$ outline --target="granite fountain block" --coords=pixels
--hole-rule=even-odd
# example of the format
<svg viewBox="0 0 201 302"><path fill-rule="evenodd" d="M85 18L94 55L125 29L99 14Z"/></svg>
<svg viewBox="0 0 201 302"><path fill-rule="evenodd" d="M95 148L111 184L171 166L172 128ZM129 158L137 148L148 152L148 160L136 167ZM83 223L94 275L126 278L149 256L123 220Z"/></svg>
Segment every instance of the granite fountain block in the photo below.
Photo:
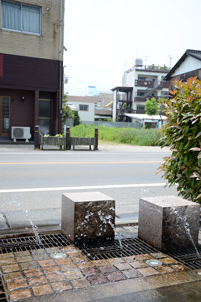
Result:
<svg viewBox="0 0 201 302"><path fill-rule="evenodd" d="M81 192L79 193L66 193L62 194L61 222L61 230L64 235L69 238L72 242L85 241L90 241L100 239L114 239L115 212L115 200L99 192Z"/></svg>
<svg viewBox="0 0 201 302"><path fill-rule="evenodd" d="M198 241L199 226L200 212L200 205L178 197L172 196L162 196L160 197L149 197L141 198L139 204L139 222L138 237L156 248L160 250L169 250L177 248L186 248L190 246L197 245Z"/></svg>

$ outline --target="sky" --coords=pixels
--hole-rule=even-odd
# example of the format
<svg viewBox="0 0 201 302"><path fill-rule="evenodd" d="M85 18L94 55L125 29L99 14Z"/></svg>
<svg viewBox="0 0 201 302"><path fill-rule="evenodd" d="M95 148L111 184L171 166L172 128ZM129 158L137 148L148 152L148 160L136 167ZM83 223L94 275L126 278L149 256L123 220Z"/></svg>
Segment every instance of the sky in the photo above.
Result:
<svg viewBox="0 0 201 302"><path fill-rule="evenodd" d="M68 83L63 89L70 95L88 95L88 86L96 86L99 92L106 92L117 86L122 86L122 76L124 71L134 66L136 57L143 59L143 65L155 64L156 65L164 65L173 67L187 49L192 49L201 50L200 24L201 4L201 0L88 0L65 0L64 37L64 45L67 49L64 53L64 74L68 76Z"/></svg>

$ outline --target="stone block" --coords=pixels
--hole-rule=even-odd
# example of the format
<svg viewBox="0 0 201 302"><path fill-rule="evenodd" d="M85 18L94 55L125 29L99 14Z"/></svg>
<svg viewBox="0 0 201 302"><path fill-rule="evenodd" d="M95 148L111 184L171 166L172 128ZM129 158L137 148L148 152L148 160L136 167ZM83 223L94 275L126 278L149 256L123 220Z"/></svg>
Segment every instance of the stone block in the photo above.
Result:
<svg viewBox="0 0 201 302"><path fill-rule="evenodd" d="M159 197L149 197L141 198L139 204L139 222L138 237L145 241L156 248L160 250L170 250L176 248L185 248L191 246L197 245L198 241L199 226L200 210L200 205L178 197L172 196L163 196Z"/></svg>
<svg viewBox="0 0 201 302"><path fill-rule="evenodd" d="M115 212L115 200L99 192L82 192L80 193L66 193L62 194L61 222L61 227L62 233L66 235L72 242L85 241L90 241L100 239L114 239Z"/></svg>

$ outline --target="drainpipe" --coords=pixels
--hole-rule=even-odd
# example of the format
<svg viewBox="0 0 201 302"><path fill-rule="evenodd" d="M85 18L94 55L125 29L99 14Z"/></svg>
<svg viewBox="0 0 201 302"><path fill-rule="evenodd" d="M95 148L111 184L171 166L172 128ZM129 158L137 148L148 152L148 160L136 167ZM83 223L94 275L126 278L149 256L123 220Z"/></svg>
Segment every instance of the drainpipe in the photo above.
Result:
<svg viewBox="0 0 201 302"><path fill-rule="evenodd" d="M63 77L63 63L62 52L63 28L63 0L60 0L60 9L59 26L59 117L59 131L60 133L62 129L60 129L61 125L60 126L61 122L62 106L62 95Z"/></svg>

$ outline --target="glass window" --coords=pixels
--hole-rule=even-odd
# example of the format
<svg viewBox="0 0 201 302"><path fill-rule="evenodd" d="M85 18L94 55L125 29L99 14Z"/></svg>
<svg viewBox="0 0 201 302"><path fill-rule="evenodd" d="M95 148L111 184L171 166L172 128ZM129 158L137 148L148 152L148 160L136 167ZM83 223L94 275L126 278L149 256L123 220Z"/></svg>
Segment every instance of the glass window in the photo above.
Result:
<svg viewBox="0 0 201 302"><path fill-rule="evenodd" d="M41 135L50 134L51 124L51 114L52 100L39 100L39 130Z"/></svg>
<svg viewBox="0 0 201 302"><path fill-rule="evenodd" d="M50 118L51 116L51 101L41 100L39 102L39 117L43 117Z"/></svg>
<svg viewBox="0 0 201 302"><path fill-rule="evenodd" d="M87 105L80 104L79 106L79 110L82 111L88 111L89 106Z"/></svg>
<svg viewBox="0 0 201 302"><path fill-rule="evenodd" d="M19 31L27 33L40 34L41 32L41 9L38 7L27 5L17 3L4 0L2 0L2 28L12 30Z"/></svg>

